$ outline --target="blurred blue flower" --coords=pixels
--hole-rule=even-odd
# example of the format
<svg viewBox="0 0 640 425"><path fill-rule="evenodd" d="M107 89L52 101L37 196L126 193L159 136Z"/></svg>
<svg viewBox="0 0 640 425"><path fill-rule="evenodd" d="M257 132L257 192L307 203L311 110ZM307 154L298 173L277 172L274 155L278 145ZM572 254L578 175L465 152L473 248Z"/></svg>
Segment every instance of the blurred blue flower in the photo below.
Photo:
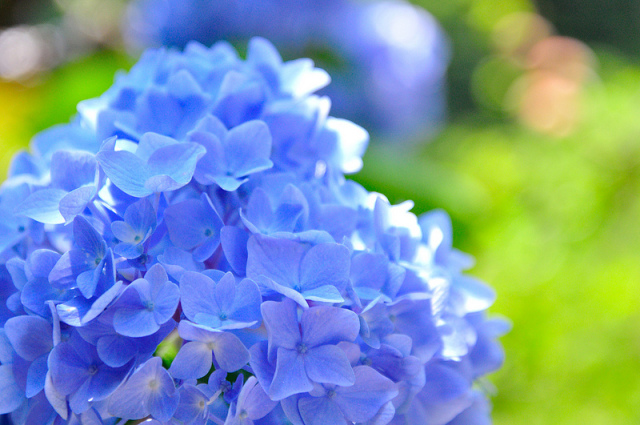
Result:
<svg viewBox="0 0 640 425"><path fill-rule="evenodd" d="M254 0L137 0L131 4L125 22L125 37L132 46L139 48L161 45L183 47L192 39L209 45L219 40L247 40L256 35L269 38L292 58L307 53L324 62L334 81L324 92L331 97L334 112L365 126L391 142L408 141L416 142L434 133L445 118L446 104L445 74L449 59L449 42L435 19L423 9L402 0L380 0L372 2L358 2L353 0L305 1L283 0L258 1Z"/></svg>
<svg viewBox="0 0 640 425"><path fill-rule="evenodd" d="M16 155L9 178L0 188L0 418L11 425L113 424L131 420L152 424L411 424L452 425L489 422L489 404L475 382L501 365L505 355L496 339L509 330L506 321L486 316L496 294L481 282L464 275L472 260L452 247L451 224L445 213L437 210L419 218L410 212L411 202L395 205L344 177L360 169L369 134L349 121L329 116L330 101L313 93L328 84L328 75L307 59L286 62L264 38L251 40L245 61L225 42L209 48L191 42L183 52L160 50L147 52L128 74L121 74L104 96L82 102L72 123L47 130L34 138L31 151Z"/></svg>

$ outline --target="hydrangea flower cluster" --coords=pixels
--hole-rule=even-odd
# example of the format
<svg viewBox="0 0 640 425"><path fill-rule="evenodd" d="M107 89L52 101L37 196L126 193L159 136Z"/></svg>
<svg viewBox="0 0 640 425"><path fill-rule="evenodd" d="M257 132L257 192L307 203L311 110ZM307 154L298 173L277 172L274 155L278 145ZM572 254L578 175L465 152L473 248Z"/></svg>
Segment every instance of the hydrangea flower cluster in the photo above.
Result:
<svg viewBox="0 0 640 425"><path fill-rule="evenodd" d="M367 127L391 142L416 142L435 132L444 119L446 106L445 75L449 57L448 41L435 19L426 11L403 0L380 0L365 2L349 0L135 0L130 6L125 25L125 35L130 45L144 48L157 45L184 47L191 39L209 45L219 40L233 40L243 42L254 36L266 37L292 57L311 55L322 62L332 75L333 83L321 92L331 97L335 113Z"/></svg>
<svg viewBox="0 0 640 425"><path fill-rule="evenodd" d="M328 84L330 76L305 58L284 63L273 46L262 38L251 40L245 61L224 41L210 48L191 42L184 51L149 50L128 74L121 74L103 96L80 103L75 121L42 132L32 140L31 152L17 154L0 193L0 413L0 422L16 425L112 424L143 420L145 424L282 424L307 425L368 424L453 425L489 423L488 402L474 382L500 366L504 354L495 339L507 328L503 321L485 317L495 295L490 288L462 273L471 259L452 248L450 220L439 210L418 218L409 212L411 204L390 205L385 196L369 192L343 176L358 170L368 139L366 131L351 122L329 116L330 100L312 93Z"/></svg>

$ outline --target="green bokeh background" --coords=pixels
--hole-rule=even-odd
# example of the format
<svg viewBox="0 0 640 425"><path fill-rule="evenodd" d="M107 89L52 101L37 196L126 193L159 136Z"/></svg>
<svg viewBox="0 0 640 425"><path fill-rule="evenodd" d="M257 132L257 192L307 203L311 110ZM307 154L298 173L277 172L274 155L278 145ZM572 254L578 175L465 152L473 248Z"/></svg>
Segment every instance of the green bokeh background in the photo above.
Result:
<svg viewBox="0 0 640 425"><path fill-rule="evenodd" d="M511 318L514 330L502 339L508 357L503 369L489 378L497 389L493 400L495 425L546 424L627 425L640 423L640 55L640 14L630 13L640 7L636 1L541 1L536 5L527 0L421 0L422 4L438 18L451 37L454 53L449 73L450 120L441 134L411 153L374 142L365 157L364 170L354 177L369 189L386 194L393 203L413 198L416 213L442 207L453 216L455 246L476 256L477 264L471 272L496 287L498 299L491 312ZM595 51L597 78L585 85L581 103L583 118L571 134L564 136L544 136L525 127L507 113L478 103L472 92L488 92L503 79L512 78L513 69L498 66L492 79L472 86L480 64L493 54L491 32L502 17L518 11L541 12L551 19L559 33L579 37ZM102 51L66 64L27 86L0 82L0 168L4 174L12 153L26 145L36 131L70 119L79 100L99 95L112 83L114 71L131 65L134 61L122 52Z"/></svg>

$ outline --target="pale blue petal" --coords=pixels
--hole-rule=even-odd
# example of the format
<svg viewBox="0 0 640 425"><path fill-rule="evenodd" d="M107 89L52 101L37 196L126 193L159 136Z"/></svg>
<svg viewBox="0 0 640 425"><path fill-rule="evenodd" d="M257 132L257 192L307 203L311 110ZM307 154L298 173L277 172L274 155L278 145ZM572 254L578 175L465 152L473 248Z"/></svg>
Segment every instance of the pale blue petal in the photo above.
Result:
<svg viewBox="0 0 640 425"><path fill-rule="evenodd" d="M335 402L338 404L348 420L355 422L365 422L374 417L383 406L394 398L398 393L396 384L370 367L366 366L359 366L354 368L355 382L354 386L342 387L336 387L336 393Z"/></svg>
<svg viewBox="0 0 640 425"><path fill-rule="evenodd" d="M164 191L177 189L188 183L192 178L197 162L206 152L205 148L198 144L186 142L163 147L155 151L150 157L148 161L150 176L166 175L176 182L174 185L170 185L157 187L155 191Z"/></svg>
<svg viewBox="0 0 640 425"><path fill-rule="evenodd" d="M181 347L173 362L168 372L175 378L180 379L197 379L206 375L211 368L213 355L212 350L207 344L195 341L193 342L188 342Z"/></svg>
<svg viewBox="0 0 640 425"><path fill-rule="evenodd" d="M227 260L235 272L239 275L246 275L247 255L247 244L250 234L244 230L233 226L226 226L221 229L221 242L224 253Z"/></svg>
<svg viewBox="0 0 640 425"><path fill-rule="evenodd" d="M339 290L335 286L329 285L324 285L311 289L302 291L302 295L304 299L313 301L333 303L340 303L344 302L344 298L341 295Z"/></svg>
<svg viewBox="0 0 640 425"><path fill-rule="evenodd" d="M33 361L42 355L49 352L53 347L53 329L50 323L46 320L37 316L19 316L8 319L4 326L5 332L15 351L23 358L28 361Z"/></svg>
<svg viewBox="0 0 640 425"><path fill-rule="evenodd" d="M27 399L35 396L44 389L48 367L47 361L48 357L48 352L31 363L29 367L27 375L26 394Z"/></svg>
<svg viewBox="0 0 640 425"><path fill-rule="evenodd" d="M225 156L227 163L227 170L234 173L234 177L240 177L270 168L274 165L269 159L271 152L271 136L268 126L263 121L253 120L244 123L230 130L225 139Z"/></svg>
<svg viewBox="0 0 640 425"><path fill-rule="evenodd" d="M93 198L97 194L96 186L91 185L78 188L68 193L60 200L59 209L61 214L67 222L72 221L77 215L82 213Z"/></svg>
<svg viewBox="0 0 640 425"><path fill-rule="evenodd" d="M305 361L305 369L308 377L314 382L332 384L343 386L349 386L354 384L355 380L355 375L345 352L335 345L325 345L310 349L306 354Z"/></svg>
<svg viewBox="0 0 640 425"><path fill-rule="evenodd" d="M245 366L249 362L250 358L249 352L238 337L228 332L222 332L215 336L212 346L216 361L220 366L221 369L229 372L234 372Z"/></svg>
<svg viewBox="0 0 640 425"><path fill-rule="evenodd" d="M181 305L185 315L189 320L196 321L196 315L203 313L217 315L219 311L214 297L215 291L215 282L211 279L203 274L194 272L185 272L180 280Z"/></svg>
<svg viewBox="0 0 640 425"><path fill-rule="evenodd" d="M116 334L104 336L98 340L96 346L99 357L107 365L115 368L123 366L131 360L137 353L137 348L130 338L128 338Z"/></svg>
<svg viewBox="0 0 640 425"><path fill-rule="evenodd" d="M235 279L232 273L227 272L222 278L215 286L215 299L220 311L224 312L228 314L231 310L234 300L236 296L236 284Z"/></svg>
<svg viewBox="0 0 640 425"><path fill-rule="evenodd" d="M140 158L130 152L124 151L100 151L96 157L106 175L107 175L114 185L127 194L138 198L142 198L154 192L145 186L146 181L152 176L146 163Z"/></svg>
<svg viewBox="0 0 640 425"><path fill-rule="evenodd" d="M299 265L307 249L304 245L290 240L269 237L256 234L250 238L248 244L247 277L254 279L262 275L271 279L279 284L292 288L299 282Z"/></svg>
<svg viewBox="0 0 640 425"><path fill-rule="evenodd" d="M313 388L313 384L306 375L304 358L296 351L283 348L278 348L277 353L277 361L275 373L271 384L268 391L268 394L272 400L278 401L295 394L310 392Z"/></svg>
<svg viewBox="0 0 640 425"><path fill-rule="evenodd" d="M144 308L138 309L133 309L124 307L118 309L114 314L114 320L113 322L115 331L124 336L135 337L141 337L150 335L157 331L160 327L155 320L153 311L148 310Z"/></svg>
<svg viewBox="0 0 640 425"><path fill-rule="evenodd" d="M323 306L317 306L303 312L301 320L301 326L304 343L309 347L313 347L328 344L336 344L342 341L354 341L358 335L360 325L358 317L354 312L343 308Z"/></svg>
<svg viewBox="0 0 640 425"><path fill-rule="evenodd" d="M300 280L303 290L315 289L320 286L327 285L331 285L341 289L345 286L349 278L350 262L350 254L348 249L344 245L336 244L321 244L311 248L302 260L300 267Z"/></svg>
<svg viewBox="0 0 640 425"><path fill-rule="evenodd" d="M303 397L298 402L298 408L305 425L346 425L347 423L342 413L336 404L326 397Z"/></svg>
<svg viewBox="0 0 640 425"><path fill-rule="evenodd" d="M67 192L60 189L43 189L33 193L15 208L15 214L25 216L42 223L49 224L60 224L66 221L59 209L60 201L66 196Z"/></svg>
<svg viewBox="0 0 640 425"><path fill-rule="evenodd" d="M24 394L15 381L11 364L7 364L3 365L0 365L0 394L3 394L0 398L0 414L10 413L18 408L25 399Z"/></svg>
<svg viewBox="0 0 640 425"><path fill-rule="evenodd" d="M269 341L269 351L271 356L273 350L277 347L282 347L290 349L294 349L301 340L301 336L297 318L297 306L293 301L286 300L282 302L267 301L261 304L261 310Z"/></svg>

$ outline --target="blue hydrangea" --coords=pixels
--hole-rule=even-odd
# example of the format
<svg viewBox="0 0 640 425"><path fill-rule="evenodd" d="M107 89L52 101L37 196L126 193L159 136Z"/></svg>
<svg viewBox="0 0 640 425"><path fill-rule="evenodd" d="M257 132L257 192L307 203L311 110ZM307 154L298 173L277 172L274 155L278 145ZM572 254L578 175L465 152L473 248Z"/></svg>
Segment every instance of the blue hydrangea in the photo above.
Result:
<svg viewBox="0 0 640 425"><path fill-rule="evenodd" d="M82 102L73 121L42 132L33 139L31 151L18 154L0 191L0 422L14 425L111 424L142 420L149 424L273 424L316 425L357 424L452 425L489 422L489 403L477 381L502 365L503 353L496 339L509 329L505 320L486 317L495 295L488 286L464 274L472 260L452 247L451 224L445 212L435 211L418 218L410 212L411 204L390 205L383 195L369 192L344 176L359 169L368 138L366 131L351 122L329 116L329 99L312 94L329 82L328 74L305 59L284 63L271 43L259 38L251 40L245 61L224 41L209 48L194 42L181 51L148 50L129 73L121 74L104 96Z"/></svg>
<svg viewBox="0 0 640 425"><path fill-rule="evenodd" d="M363 125L393 142L416 142L435 132L445 117L445 73L449 58L449 46L445 35L433 17L423 9L402 0L380 0L365 2L353 0L137 0L131 4L125 23L125 35L131 45L141 48L160 45L182 47L193 39L209 45L219 40L246 40L255 36L267 37L292 57L310 54L323 61L333 78L333 83L321 93L331 96L334 113Z"/></svg>

